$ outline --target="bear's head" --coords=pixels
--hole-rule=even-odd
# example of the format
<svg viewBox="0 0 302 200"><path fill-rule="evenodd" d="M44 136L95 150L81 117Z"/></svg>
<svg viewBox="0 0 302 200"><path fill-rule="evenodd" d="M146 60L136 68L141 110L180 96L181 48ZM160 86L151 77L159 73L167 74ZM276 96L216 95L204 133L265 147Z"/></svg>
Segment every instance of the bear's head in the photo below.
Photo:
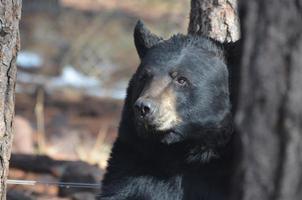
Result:
<svg viewBox="0 0 302 200"><path fill-rule="evenodd" d="M135 45L141 62L129 85L127 98L125 106L130 107L127 111L132 113L122 117L128 117L127 121L134 125L136 134L142 138L158 141L165 144L172 144L187 141L197 141L208 146L225 144L230 136L232 124L231 115L231 109L229 97L228 71L224 58L224 53L221 45L207 38L180 34L173 36L169 40L164 40L152 33L139 21L135 28L134 35Z"/></svg>

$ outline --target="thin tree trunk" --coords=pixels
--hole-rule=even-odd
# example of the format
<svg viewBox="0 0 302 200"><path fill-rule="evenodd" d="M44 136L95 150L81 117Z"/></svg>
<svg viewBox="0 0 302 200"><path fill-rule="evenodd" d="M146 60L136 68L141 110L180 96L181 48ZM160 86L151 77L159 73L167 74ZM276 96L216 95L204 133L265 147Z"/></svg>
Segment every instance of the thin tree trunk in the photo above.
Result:
<svg viewBox="0 0 302 200"><path fill-rule="evenodd" d="M242 192L242 200L300 200L302 196L302 76L302 2L277 0L273 2L260 0L248 1L242 0L240 6L243 45L241 83L241 87L236 121L241 132L243 144L242 179L238 185Z"/></svg>
<svg viewBox="0 0 302 200"><path fill-rule="evenodd" d="M12 133L14 110L14 91L16 79L16 56L19 49L19 21L21 17L21 0L1 0L0 3L0 72L0 200L6 199L6 178L7 178L11 147Z"/></svg>
<svg viewBox="0 0 302 200"><path fill-rule="evenodd" d="M194 34L206 36L221 42L234 42L238 40L240 36L238 16L237 13L237 0L192 0L191 3L190 21L188 31L189 34Z"/></svg>

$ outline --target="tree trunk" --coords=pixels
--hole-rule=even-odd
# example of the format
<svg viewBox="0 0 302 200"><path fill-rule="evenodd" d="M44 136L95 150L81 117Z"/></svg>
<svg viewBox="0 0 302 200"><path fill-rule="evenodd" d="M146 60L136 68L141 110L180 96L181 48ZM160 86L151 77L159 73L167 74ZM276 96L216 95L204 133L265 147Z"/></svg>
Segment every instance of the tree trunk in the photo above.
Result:
<svg viewBox="0 0 302 200"><path fill-rule="evenodd" d="M209 37L221 42L234 42L238 40L240 36L239 28L239 24L237 12L237 0L192 0L191 3L190 21L188 31L189 34L195 34Z"/></svg>
<svg viewBox="0 0 302 200"><path fill-rule="evenodd" d="M241 75L240 92L236 122L239 129L243 145L240 178L234 184L234 188L237 188L238 199L249 200L259 199L264 200L296 200L301 199L302 193L302 110L301 102L302 98L302 56L302 1L283 1L279 0L272 2L263 0L247 1L242 0L240 6L242 34L242 52L241 59L237 59L237 63L241 60L241 67L234 70ZM235 1L192 0L189 33L206 36L223 42L228 41L236 41L240 32L233 26L233 22L237 20L232 13L237 11L229 12L232 8L236 8ZM231 82L239 84L238 76L234 82L232 77ZM230 33L230 29L235 30L234 34ZM231 86L231 92L235 85Z"/></svg>
<svg viewBox="0 0 302 200"><path fill-rule="evenodd" d="M14 91L16 79L16 56L19 49L19 22L21 15L21 0L16 0L12 1L8 0L1 0L0 5L0 57L1 61L0 66L0 175L0 200L6 199L6 180L8 172L8 168L10 155L11 146L14 110Z"/></svg>
<svg viewBox="0 0 302 200"><path fill-rule="evenodd" d="M240 5L241 13L241 22L243 42L241 85L239 104L236 120L242 136L243 145L242 180L238 186L242 191L242 200L248 200L260 199L265 200L300 200L302 196L302 85L302 1L287 1L277 0L273 2L260 0L250 1L242 0Z"/></svg>

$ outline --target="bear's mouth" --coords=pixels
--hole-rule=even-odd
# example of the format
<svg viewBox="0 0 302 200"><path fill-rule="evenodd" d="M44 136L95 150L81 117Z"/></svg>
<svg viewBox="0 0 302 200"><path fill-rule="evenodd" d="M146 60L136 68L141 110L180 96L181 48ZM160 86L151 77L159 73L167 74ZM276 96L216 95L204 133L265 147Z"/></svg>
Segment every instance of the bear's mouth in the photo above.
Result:
<svg viewBox="0 0 302 200"><path fill-rule="evenodd" d="M175 143L180 142L178 141L183 141L184 139L183 135L176 130L175 128L163 131L158 130L153 127L147 126L148 127L137 126L137 128L138 136L139 136L148 140L155 141L165 144L169 145Z"/></svg>
<svg viewBox="0 0 302 200"><path fill-rule="evenodd" d="M159 126L151 121L146 120L139 118L135 120L136 126L137 127L139 132L142 132L155 134L155 133L159 134L161 132L158 128Z"/></svg>
<svg viewBox="0 0 302 200"><path fill-rule="evenodd" d="M135 120L135 124L136 130L137 130L139 135L146 135L163 136L169 134L179 134L177 131L178 124L175 124L168 126L165 127L165 125L160 123L156 123L156 121L151 122L149 121L138 119Z"/></svg>
<svg viewBox="0 0 302 200"><path fill-rule="evenodd" d="M135 110L134 111L134 120L136 125L140 127L140 129L144 129L144 131L152 133L156 133L163 134L172 130L182 122L181 118L177 115L175 114L171 114L171 111L162 109L159 107L156 111L149 115L145 116Z"/></svg>
<svg viewBox="0 0 302 200"><path fill-rule="evenodd" d="M158 117L157 119L152 118L146 119L140 117L136 117L135 122L137 127L139 127L139 130L143 130L145 132L160 134L166 134L164 133L174 132L175 127L179 124L178 121L169 119L170 118L162 118Z"/></svg>

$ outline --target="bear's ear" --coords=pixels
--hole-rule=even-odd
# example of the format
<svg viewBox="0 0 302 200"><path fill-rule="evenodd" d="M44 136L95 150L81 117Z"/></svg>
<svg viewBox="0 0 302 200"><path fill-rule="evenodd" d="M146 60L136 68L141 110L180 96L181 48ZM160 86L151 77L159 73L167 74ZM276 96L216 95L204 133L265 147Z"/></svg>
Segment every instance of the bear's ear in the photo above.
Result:
<svg viewBox="0 0 302 200"><path fill-rule="evenodd" d="M149 48L150 48L161 41L162 39L162 38L157 36L149 31L144 25L142 21L139 20L136 24L134 31L134 40L137 52L141 60L144 57Z"/></svg>
<svg viewBox="0 0 302 200"><path fill-rule="evenodd" d="M234 42L228 43L223 43L223 47L225 52L225 55L227 59L228 60L233 59L231 60L236 60L238 63L240 60L242 45L242 39L240 39Z"/></svg>

